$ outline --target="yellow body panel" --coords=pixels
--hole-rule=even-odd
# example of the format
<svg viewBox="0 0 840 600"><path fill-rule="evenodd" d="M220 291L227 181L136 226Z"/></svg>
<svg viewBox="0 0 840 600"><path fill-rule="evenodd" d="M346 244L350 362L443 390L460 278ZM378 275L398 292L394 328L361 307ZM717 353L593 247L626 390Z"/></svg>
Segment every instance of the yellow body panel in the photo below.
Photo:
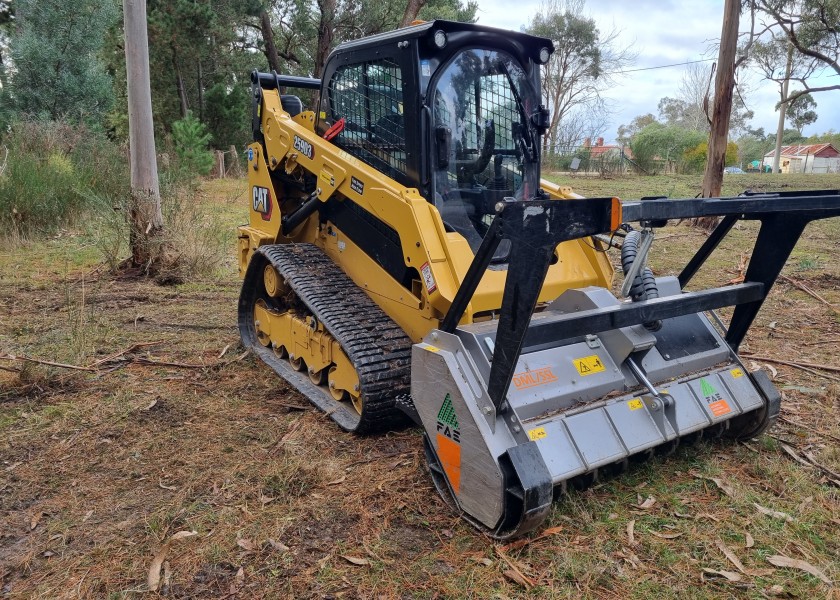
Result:
<svg viewBox="0 0 840 600"><path fill-rule="evenodd" d="M314 130L314 114L306 112L291 118L282 108L276 90L264 90L263 130L267 156L259 143L252 144L248 170L252 202L249 225L239 228L240 248L240 275L244 273L252 252L258 246L269 243L309 242L319 246L392 318L416 341L437 326L449 307L473 258L473 252L461 234L446 232L438 210L413 188L406 188L317 135ZM272 180L271 171L277 171L301 181L306 173L316 177L318 199L324 202L334 196L339 201L347 198L398 232L405 265L420 272L427 267L433 284L429 285L421 275L407 288L393 278L377 263L331 223L320 224L317 212L287 237L281 234L281 210L294 211L305 196L302 192L283 189L278 177ZM583 238L558 245L558 262L550 266L539 300L546 303L568 289L593 285L610 287L614 271L604 253L596 250L596 242ZM499 310L507 272L490 270L485 273L461 323L472 322L474 314ZM580 198L569 189L543 181L542 186L554 199ZM351 178L364 183L364 194L357 193L351 185ZM270 210L261 202L266 194L259 189L268 190Z"/></svg>

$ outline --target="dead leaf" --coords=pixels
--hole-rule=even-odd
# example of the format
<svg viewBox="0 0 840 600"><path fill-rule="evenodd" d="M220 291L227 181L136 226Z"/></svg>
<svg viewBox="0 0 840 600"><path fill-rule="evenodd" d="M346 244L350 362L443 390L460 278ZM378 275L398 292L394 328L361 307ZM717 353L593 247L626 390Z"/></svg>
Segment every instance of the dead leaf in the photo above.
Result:
<svg viewBox="0 0 840 600"><path fill-rule="evenodd" d="M531 588L533 584L526 578L520 573L512 569L508 569L503 572L504 576L527 589Z"/></svg>
<svg viewBox="0 0 840 600"><path fill-rule="evenodd" d="M150 591L157 591L160 585L161 577L161 570L172 542L185 538L197 535L197 531L190 531L185 530L174 533L162 546L158 552L154 557L147 576L147 584Z"/></svg>
<svg viewBox="0 0 840 600"><path fill-rule="evenodd" d="M752 548L754 545L754 540L750 533L746 531L745 536L745 547L748 548Z"/></svg>
<svg viewBox="0 0 840 600"><path fill-rule="evenodd" d="M521 539L510 543L503 546L502 549L506 551L514 549L518 549L543 539L561 532L563 529L561 525L545 529L543 533L536 537L528 539Z"/></svg>
<svg viewBox="0 0 840 600"><path fill-rule="evenodd" d="M636 544L636 541L634 535L635 520L631 519L627 524L626 531L627 529L628 542L631 546Z"/></svg>
<svg viewBox="0 0 840 600"><path fill-rule="evenodd" d="M494 563L493 562L492 560L486 557L472 557L469 559L484 566L490 566Z"/></svg>
<svg viewBox="0 0 840 600"><path fill-rule="evenodd" d="M327 485L336 485L341 483L345 481L346 479L346 475L343 475L338 478L334 480L327 483Z"/></svg>
<svg viewBox="0 0 840 600"><path fill-rule="evenodd" d="M351 563L358 566L362 566L369 565L370 563L369 559L348 555L341 555L342 558Z"/></svg>
<svg viewBox="0 0 840 600"><path fill-rule="evenodd" d="M157 404L158 400L156 397L155 399L142 410L147 411L151 410L156 404Z"/></svg>
<svg viewBox="0 0 840 600"><path fill-rule="evenodd" d="M238 588L242 588L241 587L244 583L244 568L240 567L237 572L235 576L235 582Z"/></svg>
<svg viewBox="0 0 840 600"><path fill-rule="evenodd" d="M282 543L269 538L267 541L271 547L280 552L285 552L289 550L289 547Z"/></svg>
<svg viewBox="0 0 840 600"><path fill-rule="evenodd" d="M273 501L277 498L273 497L270 497L263 495L260 496L260 501L263 506L264 506Z"/></svg>
<svg viewBox="0 0 840 600"><path fill-rule="evenodd" d="M32 515L30 522L30 531L35 529L38 525L44 513L40 512L38 512Z"/></svg>
<svg viewBox="0 0 840 600"><path fill-rule="evenodd" d="M743 580L743 576L739 573L723 570L716 570L708 568L703 568L703 573L708 574L721 576L732 582L739 582Z"/></svg>
<svg viewBox="0 0 840 600"><path fill-rule="evenodd" d="M717 546L726 557L741 573L748 574L747 570L737 557L726 545L722 540L718 539L715 542Z"/></svg>
<svg viewBox="0 0 840 600"><path fill-rule="evenodd" d="M735 497L735 490L726 482L722 478L702 476L695 474L694 477L711 481L725 494L730 497Z"/></svg>
<svg viewBox="0 0 840 600"><path fill-rule="evenodd" d="M648 496L642 503L638 505L638 508L645 510L652 508L656 503L656 498L652 496Z"/></svg>
<svg viewBox="0 0 840 600"><path fill-rule="evenodd" d="M227 344L222 350L217 357L217 360L222 358L227 352L230 347L230 344Z"/></svg>
<svg viewBox="0 0 840 600"><path fill-rule="evenodd" d="M753 503L757 510L763 514L771 517L783 520L787 522L793 522L794 518L788 514L783 512L770 509L762 506L756 503Z"/></svg>
<svg viewBox="0 0 840 600"><path fill-rule="evenodd" d="M253 552L257 550L257 545L253 543L250 539L245 538L237 539L237 545L248 552Z"/></svg>
<svg viewBox="0 0 840 600"><path fill-rule="evenodd" d="M778 567L795 568L806 572L816 577L828 585L833 585L832 581L818 568L803 560L794 559L781 555L775 555L767 557L767 561L773 565Z"/></svg>
<svg viewBox="0 0 840 600"><path fill-rule="evenodd" d="M89 510L85 515L82 520L83 523L88 521L93 514L94 512L94 510Z"/></svg>
<svg viewBox="0 0 840 600"><path fill-rule="evenodd" d="M780 445L783 450L792 458L799 463L806 467L811 468L815 468L803 458L792 448L788 444L781 443Z"/></svg>
<svg viewBox="0 0 840 600"><path fill-rule="evenodd" d="M659 538L668 540L677 538L683 535L683 532L665 533L661 533L650 531L649 533L654 536Z"/></svg>
<svg viewBox="0 0 840 600"><path fill-rule="evenodd" d="M159 482L159 488L167 490L174 491L178 489L176 486L172 486L164 484L160 479Z"/></svg>
<svg viewBox="0 0 840 600"><path fill-rule="evenodd" d="M171 575L172 575L169 561L164 561L163 566L163 586L165 587L170 585L171 579Z"/></svg>
<svg viewBox="0 0 840 600"><path fill-rule="evenodd" d="M197 531L182 530L182 531L177 532L171 536L170 541L175 541L189 537L197 535Z"/></svg>

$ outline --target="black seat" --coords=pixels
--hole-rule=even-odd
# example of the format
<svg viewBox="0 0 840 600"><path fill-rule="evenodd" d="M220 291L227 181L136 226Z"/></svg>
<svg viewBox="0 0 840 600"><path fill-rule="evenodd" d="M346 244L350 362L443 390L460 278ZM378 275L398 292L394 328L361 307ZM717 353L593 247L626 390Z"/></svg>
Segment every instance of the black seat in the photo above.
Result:
<svg viewBox="0 0 840 600"><path fill-rule="evenodd" d="M292 117L293 117L299 114L303 111L303 105L301 100L298 96L292 95L280 95L282 109L287 112Z"/></svg>

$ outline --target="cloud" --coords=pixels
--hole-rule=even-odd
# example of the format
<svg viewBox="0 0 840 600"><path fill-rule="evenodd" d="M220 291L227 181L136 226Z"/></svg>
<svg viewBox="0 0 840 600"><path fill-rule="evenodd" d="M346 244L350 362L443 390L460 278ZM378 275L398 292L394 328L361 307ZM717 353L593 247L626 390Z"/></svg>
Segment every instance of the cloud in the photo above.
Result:
<svg viewBox="0 0 840 600"><path fill-rule="evenodd" d="M618 30L617 43L623 46L631 46L638 55L636 62L629 70L717 57L716 45L720 36L724 0L716 0L700 3L693 0L600 0L587 3L584 13L595 20L602 35ZM678 66L645 71L637 71L616 77L614 86L605 93L615 111L606 137L614 136L619 125L629 123L635 116L657 112L657 104L662 97L676 95L686 66ZM510 0L480 0L479 24L519 31L527 25L540 8L539 0L526 0L516 3L516 10L512 12ZM755 112L752 127L763 127L768 132L775 132L778 118L775 108L778 97L777 84L756 79L752 91L745 95L746 105ZM828 92L815 95L819 120L804 131L806 135L830 130L840 130L840 111L830 109L840 101L840 92ZM822 84L835 83L831 78L825 77Z"/></svg>

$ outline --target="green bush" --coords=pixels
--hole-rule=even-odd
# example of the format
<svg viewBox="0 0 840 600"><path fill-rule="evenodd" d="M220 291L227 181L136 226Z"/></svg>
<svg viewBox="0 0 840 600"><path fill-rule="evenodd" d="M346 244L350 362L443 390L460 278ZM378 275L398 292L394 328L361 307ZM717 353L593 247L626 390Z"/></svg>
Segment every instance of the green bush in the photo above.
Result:
<svg viewBox="0 0 840 600"><path fill-rule="evenodd" d="M207 148L212 137L206 126L193 116L189 111L186 117L172 123L172 135L176 153L179 160L179 167L191 174L206 175L213 169L214 159L212 152Z"/></svg>
<svg viewBox="0 0 840 600"><path fill-rule="evenodd" d="M24 237L49 234L63 227L77 224L85 214L92 196L115 201L129 193L130 189L128 170L123 151L102 135L91 131L85 126L52 121L20 121L13 124L10 132L0 143L0 161L7 152L5 168L0 178L0 235Z"/></svg>

